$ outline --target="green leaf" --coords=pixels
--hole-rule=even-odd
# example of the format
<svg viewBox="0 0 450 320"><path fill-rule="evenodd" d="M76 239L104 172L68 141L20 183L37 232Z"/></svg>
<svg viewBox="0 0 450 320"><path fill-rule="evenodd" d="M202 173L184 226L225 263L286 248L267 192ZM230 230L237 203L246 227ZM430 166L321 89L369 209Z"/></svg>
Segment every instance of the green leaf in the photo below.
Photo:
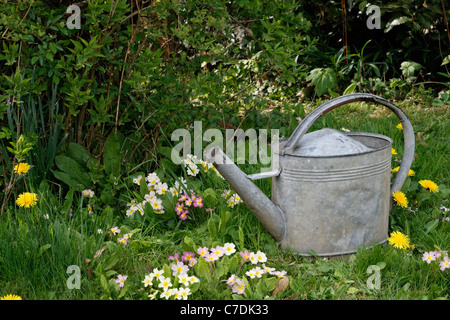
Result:
<svg viewBox="0 0 450 320"><path fill-rule="evenodd" d="M122 159L120 151L120 143L116 134L112 134L108 139L105 145L103 153L103 161L107 175L113 175L115 178L120 176L121 165Z"/></svg>
<svg viewBox="0 0 450 320"><path fill-rule="evenodd" d="M51 244L46 244L40 247L37 257L39 257L37 258L41 257L44 252L48 250L51 246Z"/></svg>
<svg viewBox="0 0 450 320"><path fill-rule="evenodd" d="M316 68L311 70L309 74L306 78L306 80L311 81L315 85L316 91L319 97L330 89L334 89L337 85L337 79L336 72L331 68Z"/></svg>
<svg viewBox="0 0 450 320"><path fill-rule="evenodd" d="M441 66L445 65L449 63L450 63L450 55L449 55L444 58L442 63Z"/></svg>
<svg viewBox="0 0 450 320"><path fill-rule="evenodd" d="M81 184L87 188L91 185L91 180L89 175L84 168L80 165L73 159L67 156L60 156L55 156L55 163L58 168L62 171Z"/></svg>
<svg viewBox="0 0 450 320"><path fill-rule="evenodd" d="M343 94L345 95L353 93L355 91L356 87L357 84L355 83L353 83L349 85L345 90Z"/></svg>
<svg viewBox="0 0 450 320"><path fill-rule="evenodd" d="M186 236L183 241L183 242L182 246L183 250L193 252L195 253L196 251L196 247L194 242L191 238Z"/></svg>
<svg viewBox="0 0 450 320"><path fill-rule="evenodd" d="M210 266L208 262L201 258L202 259L199 259L195 266L196 274L199 276L197 277L203 278L210 282L211 280L211 275Z"/></svg>

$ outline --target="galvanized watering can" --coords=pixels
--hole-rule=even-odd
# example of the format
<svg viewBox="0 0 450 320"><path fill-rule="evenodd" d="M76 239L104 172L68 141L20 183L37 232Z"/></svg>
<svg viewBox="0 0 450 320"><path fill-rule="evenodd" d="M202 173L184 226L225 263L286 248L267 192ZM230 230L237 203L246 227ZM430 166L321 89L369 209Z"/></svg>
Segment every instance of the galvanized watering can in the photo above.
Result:
<svg viewBox="0 0 450 320"><path fill-rule="evenodd" d="M273 152L272 171L250 175L244 173L217 147L211 149L208 158L231 186L274 238L281 243L283 249L289 249L301 255L308 256L313 252L320 256L329 256L353 253L361 246L369 247L386 241L388 236L389 211L392 205L392 192L401 189L414 158L415 138L411 123L403 111L396 105L380 97L370 94L357 93L342 96L324 103L305 117L298 126L290 138L279 143L278 152ZM391 186L391 163L392 139L379 134L365 133L344 133L331 129L324 129L305 134L314 122L322 115L339 106L358 101L371 102L385 106L395 113L403 126L404 142L404 150L400 168ZM267 197L251 180L272 177L272 201Z"/></svg>

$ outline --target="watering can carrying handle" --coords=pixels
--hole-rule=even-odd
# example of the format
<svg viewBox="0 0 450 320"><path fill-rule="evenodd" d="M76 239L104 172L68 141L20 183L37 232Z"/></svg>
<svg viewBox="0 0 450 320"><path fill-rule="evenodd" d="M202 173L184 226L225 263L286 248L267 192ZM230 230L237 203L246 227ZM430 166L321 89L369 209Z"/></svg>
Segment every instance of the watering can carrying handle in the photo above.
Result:
<svg viewBox="0 0 450 320"><path fill-rule="evenodd" d="M415 137L413 128L407 116L399 107L385 99L372 94L360 93L355 93L342 96L331 100L318 107L305 117L297 127L287 142L284 148L284 153L288 151L292 151L299 146L301 139L315 121L324 114L342 105L358 101L371 102L385 106L395 113L399 119L403 127L404 141L405 146L400 168L391 186L391 193L400 190L404 182L408 175L409 170L414 159L415 145Z"/></svg>

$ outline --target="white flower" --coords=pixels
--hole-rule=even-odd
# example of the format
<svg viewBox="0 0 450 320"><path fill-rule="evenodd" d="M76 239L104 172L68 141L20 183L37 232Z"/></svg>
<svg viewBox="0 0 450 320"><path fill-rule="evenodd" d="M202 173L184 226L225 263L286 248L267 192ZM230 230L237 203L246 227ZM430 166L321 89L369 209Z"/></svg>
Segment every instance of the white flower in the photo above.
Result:
<svg viewBox="0 0 450 320"><path fill-rule="evenodd" d="M162 200L157 198L156 198L151 201L151 205L154 210L163 209L162 202Z"/></svg>
<svg viewBox="0 0 450 320"><path fill-rule="evenodd" d="M263 263L267 261L267 257L266 257L265 253L261 252L262 251L257 251L256 255L257 261Z"/></svg>
<svg viewBox="0 0 450 320"><path fill-rule="evenodd" d="M199 172L197 165L193 164L192 164L188 166L187 170L187 174L192 176L196 176Z"/></svg>
<svg viewBox="0 0 450 320"><path fill-rule="evenodd" d="M171 187L169 190L171 194L175 197L179 195L177 194L179 193L177 189L175 187Z"/></svg>
<svg viewBox="0 0 450 320"><path fill-rule="evenodd" d="M172 285L171 281L169 277L160 276L159 278L160 284L159 282L158 287L163 288L164 291L168 290L170 286L171 288L172 286Z"/></svg>
<svg viewBox="0 0 450 320"><path fill-rule="evenodd" d="M150 285L151 287L154 276L151 275L153 274L148 274L150 275L146 275L143 281L141 282L143 282L145 287L146 287Z"/></svg>
<svg viewBox="0 0 450 320"><path fill-rule="evenodd" d="M261 267L255 267L254 269L254 273L256 277L261 278L261 276L265 273L267 272L265 270L260 268Z"/></svg>
<svg viewBox="0 0 450 320"><path fill-rule="evenodd" d="M189 277L186 273L182 274L179 274L178 276L179 282L183 283L186 286L188 286L190 282Z"/></svg>
<svg viewBox="0 0 450 320"><path fill-rule="evenodd" d="M257 264L258 262L258 260L257 255L253 252L251 252L249 258L249 259L252 264Z"/></svg>
<svg viewBox="0 0 450 320"><path fill-rule="evenodd" d="M156 268L154 268L152 274L151 272L149 276L153 278L153 277L158 279L158 280L162 277L163 277L164 270L159 270Z"/></svg>
<svg viewBox="0 0 450 320"><path fill-rule="evenodd" d="M179 290L180 289L175 288L168 290L171 291L171 294L175 299L180 300L182 299L182 296Z"/></svg>
<svg viewBox="0 0 450 320"><path fill-rule="evenodd" d="M190 276L189 279L189 281L191 284L196 283L200 281L196 276Z"/></svg>
<svg viewBox="0 0 450 320"><path fill-rule="evenodd" d="M252 270L247 271L245 274L251 278L252 278L252 279L256 277L256 275L254 269L250 269Z"/></svg>
<svg viewBox="0 0 450 320"><path fill-rule="evenodd" d="M168 187L167 183L158 182L155 187L156 189L156 193L158 193L160 195L164 195L166 192L168 188Z"/></svg>
<svg viewBox="0 0 450 320"><path fill-rule="evenodd" d="M154 171L153 173L151 173L146 177L146 181L147 181L149 186L153 186L157 184L159 181L160 183L160 179Z"/></svg>
<svg viewBox="0 0 450 320"><path fill-rule="evenodd" d="M142 175L141 175L137 176L137 177L133 179L133 183L136 183L134 184L140 185L140 183L142 179Z"/></svg>
<svg viewBox="0 0 450 320"><path fill-rule="evenodd" d="M224 252L226 255L230 255L236 252L235 245L232 243L225 243L223 249L224 247Z"/></svg>
<svg viewBox="0 0 450 320"><path fill-rule="evenodd" d="M148 194L144 195L144 199L146 199L143 201L150 203L152 202L152 200L156 199L156 195L155 191L150 191Z"/></svg>
<svg viewBox="0 0 450 320"><path fill-rule="evenodd" d="M162 292L160 296L160 298L164 298L162 297L166 298L166 300L172 295L172 291L170 290L166 290Z"/></svg>
<svg viewBox="0 0 450 320"><path fill-rule="evenodd" d="M191 288L183 287L185 288L181 288L180 287L179 292L183 300L187 300L187 297L191 294L190 289Z"/></svg>

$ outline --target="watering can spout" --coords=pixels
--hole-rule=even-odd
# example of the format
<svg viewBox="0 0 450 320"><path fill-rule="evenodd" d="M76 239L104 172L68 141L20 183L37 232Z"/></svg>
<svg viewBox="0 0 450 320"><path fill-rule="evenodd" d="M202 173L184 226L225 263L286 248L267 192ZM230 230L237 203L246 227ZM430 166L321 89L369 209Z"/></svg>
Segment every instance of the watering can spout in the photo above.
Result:
<svg viewBox="0 0 450 320"><path fill-rule="evenodd" d="M262 224L277 241L283 240L286 228L284 214L281 208L274 204L251 180L248 175L241 171L223 151L217 147L213 147L208 154L208 161L212 162L215 167L241 198Z"/></svg>

